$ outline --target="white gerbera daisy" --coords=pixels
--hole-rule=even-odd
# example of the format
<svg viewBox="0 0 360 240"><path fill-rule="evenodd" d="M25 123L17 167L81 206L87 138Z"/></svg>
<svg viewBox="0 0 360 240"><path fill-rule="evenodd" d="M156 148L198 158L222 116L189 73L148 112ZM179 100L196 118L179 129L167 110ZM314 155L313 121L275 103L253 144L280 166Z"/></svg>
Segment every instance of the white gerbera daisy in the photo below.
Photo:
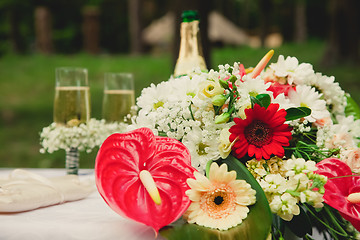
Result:
<svg viewBox="0 0 360 240"><path fill-rule="evenodd" d="M274 71L274 75L280 78L286 78L289 85L294 84L298 85L303 84L305 80L309 77L314 74L314 71L312 65L307 63L303 63L299 64L298 59L295 57L291 57L289 56L285 59L283 55L279 55L277 63L273 63L268 67Z"/></svg>
<svg viewBox="0 0 360 240"><path fill-rule="evenodd" d="M163 106L164 102L170 97L170 92L167 85L168 85L167 82L163 82L157 85L151 84L150 87L144 88L141 93L141 94L137 99L137 106L142 109L144 109L147 111L151 111L152 109L156 109Z"/></svg>
<svg viewBox="0 0 360 240"><path fill-rule="evenodd" d="M196 179L188 179L187 182L191 189L186 191L186 194L192 202L184 216L189 223L195 223L199 225L212 228L216 228L222 230L226 230L239 224L246 218L249 211L248 205L253 205L256 201L256 191L244 180L236 180L236 172L232 171L228 172L227 164L223 164L219 167L215 162L210 165L209 178L197 172L193 173Z"/></svg>
<svg viewBox="0 0 360 240"><path fill-rule="evenodd" d="M343 113L345 109L345 107L347 103L346 95L344 90L342 90L338 82L335 82L335 78L333 76L329 77L321 74L322 73L315 73L309 80L308 84L316 87L323 95L324 99L329 107L333 113Z"/></svg>
<svg viewBox="0 0 360 240"><path fill-rule="evenodd" d="M330 114L326 107L326 102L320 98L323 96L317 92L316 92L315 88L313 88L309 86L303 85L299 85L301 86L297 86L296 91L294 90L289 91L289 92L288 96L291 102L297 107L307 107L311 109L311 115L304 118L310 122L315 122L315 121L324 119L330 117Z"/></svg>
<svg viewBox="0 0 360 240"><path fill-rule="evenodd" d="M242 79L242 81L237 80L236 83L240 97L247 98L250 96L248 95L255 97L259 94L267 94L272 95L272 92L266 90L270 87L271 83L265 83L263 79L261 77L257 77L254 79L249 76L250 75L245 75Z"/></svg>
<svg viewBox="0 0 360 240"><path fill-rule="evenodd" d="M190 153L192 157L192 166L196 168L200 172L204 172L206 164L210 160L215 160L220 157L220 153L218 149L218 142L215 140L216 136L215 135L211 137L206 134L206 130L203 131L200 127L193 127L191 131L187 134L186 134L182 140L182 143L188 148Z"/></svg>
<svg viewBox="0 0 360 240"><path fill-rule="evenodd" d="M179 78L173 78L169 80L169 87L168 89L172 91L171 94L180 97L188 96L193 97L197 94L198 90L198 89L197 85L204 79L196 75L191 79L188 75L186 75Z"/></svg>
<svg viewBox="0 0 360 240"><path fill-rule="evenodd" d="M272 100L272 103L278 103L280 106L280 108L285 109L285 110L292 107L295 107L295 105L286 97L284 93L280 93L282 94L279 94L276 98Z"/></svg>

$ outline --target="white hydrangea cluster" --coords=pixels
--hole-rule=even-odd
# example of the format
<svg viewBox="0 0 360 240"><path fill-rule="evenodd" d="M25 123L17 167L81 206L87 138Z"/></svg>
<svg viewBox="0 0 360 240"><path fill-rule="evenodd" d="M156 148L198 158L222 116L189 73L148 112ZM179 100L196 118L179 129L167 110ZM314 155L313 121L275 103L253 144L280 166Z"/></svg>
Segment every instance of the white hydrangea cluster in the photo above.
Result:
<svg viewBox="0 0 360 240"><path fill-rule="evenodd" d="M314 161L306 161L301 158L295 158L284 160L274 157L267 161L263 160L259 161L255 159L248 161L246 164L249 170L257 180L264 191L268 200L272 212L277 214L284 220L289 221L296 215L300 214L299 202L303 203L307 203L317 208L321 208L323 205L322 195L323 197L322 187L326 182L326 178L320 175L314 174L316 167ZM315 189L314 181L318 182Z"/></svg>
<svg viewBox="0 0 360 240"><path fill-rule="evenodd" d="M99 147L108 136L114 133L120 133L125 131L127 124L114 122L115 123L107 123L103 120L90 119L90 121L85 124L83 123L78 126L72 127L68 127L54 123L42 129L42 132L40 134L40 144L43 146L40 150L41 154L46 152L51 153L55 151L62 149L67 151L71 148L76 148L81 151L91 152L94 148Z"/></svg>

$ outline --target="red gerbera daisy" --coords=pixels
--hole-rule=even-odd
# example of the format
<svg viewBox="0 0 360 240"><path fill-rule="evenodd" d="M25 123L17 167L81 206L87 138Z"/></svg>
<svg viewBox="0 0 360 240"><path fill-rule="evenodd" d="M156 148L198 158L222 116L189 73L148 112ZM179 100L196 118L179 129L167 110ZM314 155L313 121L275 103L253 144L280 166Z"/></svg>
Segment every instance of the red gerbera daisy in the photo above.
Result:
<svg viewBox="0 0 360 240"><path fill-rule="evenodd" d="M283 146L288 146L291 138L291 129L285 122L286 111L283 109L278 110L279 108L279 104L271 104L266 108L255 103L254 108L245 110L246 119L234 118L235 125L230 128L230 142L236 141L232 148L233 153L236 157L240 158L246 155L246 153L251 157L255 155L256 159L259 160L262 158L269 159L272 154L279 157L284 157L284 150Z"/></svg>

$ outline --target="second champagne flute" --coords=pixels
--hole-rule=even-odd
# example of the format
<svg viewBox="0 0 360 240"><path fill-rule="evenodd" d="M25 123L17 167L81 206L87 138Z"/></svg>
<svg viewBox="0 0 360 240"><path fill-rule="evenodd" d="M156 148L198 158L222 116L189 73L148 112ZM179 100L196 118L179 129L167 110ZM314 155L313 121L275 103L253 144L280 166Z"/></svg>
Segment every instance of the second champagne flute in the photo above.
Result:
<svg viewBox="0 0 360 240"><path fill-rule="evenodd" d="M131 108L135 103L134 81L133 74L129 73L105 73L104 78L104 91L102 111L102 118L109 122L123 122L125 117L130 113Z"/></svg>

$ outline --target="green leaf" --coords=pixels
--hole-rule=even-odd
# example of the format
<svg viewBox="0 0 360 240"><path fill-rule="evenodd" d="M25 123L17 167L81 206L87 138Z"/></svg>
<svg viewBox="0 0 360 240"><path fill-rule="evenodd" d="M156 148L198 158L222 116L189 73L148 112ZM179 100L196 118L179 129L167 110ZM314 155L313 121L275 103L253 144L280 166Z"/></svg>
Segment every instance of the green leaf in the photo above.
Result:
<svg viewBox="0 0 360 240"><path fill-rule="evenodd" d="M266 108L270 105L271 101L271 99L269 95L267 94L260 94L256 96L256 100L257 99L261 102L262 106Z"/></svg>
<svg viewBox="0 0 360 240"><path fill-rule="evenodd" d="M230 156L226 159L221 159L217 161L219 165L223 163L227 164L229 171L234 169L237 173L237 179L242 179L248 182L255 191L256 189L256 203L249 207L249 212L247 218L240 224L228 230L224 231L204 227L194 224L188 224L181 220L174 223L167 227L160 230L160 234L170 240L181 240L185 239L190 240L196 240L201 239L205 240L232 239L261 240L265 240L268 236L271 228L272 220L272 216L268 202L262 189L256 180L247 169L239 160L232 156Z"/></svg>
<svg viewBox="0 0 360 240"><path fill-rule="evenodd" d="M235 75L233 75L227 80L230 81L233 85L234 86L237 79Z"/></svg>
<svg viewBox="0 0 360 240"><path fill-rule="evenodd" d="M220 84L222 88L226 89L230 89L229 88L228 82L221 79L219 79L219 84Z"/></svg>
<svg viewBox="0 0 360 240"><path fill-rule="evenodd" d="M252 109L256 103L257 104L261 106L262 108L263 106L260 100L252 96L250 96L251 104Z"/></svg>
<svg viewBox="0 0 360 240"><path fill-rule="evenodd" d="M347 96L346 94L347 102L347 106L345 108L345 112L346 116L354 116L354 118L355 120L360 119L360 108L359 106L349 94Z"/></svg>
<svg viewBox="0 0 360 240"><path fill-rule="evenodd" d="M293 120L305 117L310 115L311 113L311 109L306 107L300 107L294 108L294 107L286 110L287 114L285 118L286 118L286 121Z"/></svg>

